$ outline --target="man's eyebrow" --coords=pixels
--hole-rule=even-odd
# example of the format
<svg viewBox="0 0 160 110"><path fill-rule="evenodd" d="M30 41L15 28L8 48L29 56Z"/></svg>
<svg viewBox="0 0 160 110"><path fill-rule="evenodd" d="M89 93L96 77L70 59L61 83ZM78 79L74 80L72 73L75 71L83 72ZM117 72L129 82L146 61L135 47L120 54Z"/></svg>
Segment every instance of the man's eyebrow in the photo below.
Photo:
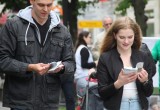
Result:
<svg viewBox="0 0 160 110"><path fill-rule="evenodd" d="M53 3L44 4L42 3L37 3L38 5L49 6L53 4Z"/></svg>

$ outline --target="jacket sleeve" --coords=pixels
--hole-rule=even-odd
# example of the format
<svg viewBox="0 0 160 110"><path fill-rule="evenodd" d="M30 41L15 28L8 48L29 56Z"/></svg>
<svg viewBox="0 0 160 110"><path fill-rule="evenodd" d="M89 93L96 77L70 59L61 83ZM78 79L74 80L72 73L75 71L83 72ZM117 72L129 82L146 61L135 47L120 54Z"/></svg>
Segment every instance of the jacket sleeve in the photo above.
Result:
<svg viewBox="0 0 160 110"><path fill-rule="evenodd" d="M85 48L82 48L80 52L81 56L81 64L82 68L86 68L89 69L97 67L96 66L95 62L89 62L88 64L89 54L89 50L88 49L84 47Z"/></svg>
<svg viewBox="0 0 160 110"><path fill-rule="evenodd" d="M111 77L111 76L109 75L113 73L109 73L108 67L107 66L105 62L107 62L109 58L107 59L106 60L106 55L105 57L103 53L100 57L97 68L97 72L98 86L98 91L102 99L105 100L113 97L120 93L119 91L123 89L122 88L118 89L116 89L114 85L114 81Z"/></svg>
<svg viewBox="0 0 160 110"><path fill-rule="evenodd" d="M149 57L148 60L151 64L149 65L153 66L152 69L152 73L151 71L152 75L153 76L154 76L156 72L156 69L154 60L152 56L151 52L148 47L147 44L143 43L142 44L140 50L148 55L146 56Z"/></svg>
<svg viewBox="0 0 160 110"><path fill-rule="evenodd" d="M150 96L151 94L152 96L153 90L153 78L152 80L153 74L157 73L156 72L156 67L154 63L151 63L152 58L150 57L145 53L143 53L144 55L144 69L147 71L148 75L148 81L145 83L141 83L142 87L142 89L146 97Z"/></svg>
<svg viewBox="0 0 160 110"><path fill-rule="evenodd" d="M1 38L0 36L0 42L1 40L0 45L0 70L5 73L8 74L16 75L21 74L19 75L26 73L27 68L28 64L23 62L21 62L17 60L15 60L16 46L17 46L16 29L15 22L13 21L8 21L3 27L0 34Z"/></svg>
<svg viewBox="0 0 160 110"><path fill-rule="evenodd" d="M73 49L73 44L70 33L69 32L65 27L66 31L65 29L66 34L65 32L66 37L65 38L63 51L62 56L62 62L64 65L65 69L64 73L66 74L67 72L67 74L74 73L75 69L75 63Z"/></svg>

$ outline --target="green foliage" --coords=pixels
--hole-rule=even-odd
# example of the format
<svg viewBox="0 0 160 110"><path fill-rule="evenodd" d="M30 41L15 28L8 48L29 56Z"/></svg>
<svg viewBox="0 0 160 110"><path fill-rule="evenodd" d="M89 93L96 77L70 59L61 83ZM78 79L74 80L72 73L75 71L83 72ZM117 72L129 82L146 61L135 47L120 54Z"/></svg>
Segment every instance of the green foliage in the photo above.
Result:
<svg viewBox="0 0 160 110"><path fill-rule="evenodd" d="M128 9L131 5L131 0L122 0L116 8L115 10L118 11L123 15L125 15L127 10L127 7Z"/></svg>
<svg viewBox="0 0 160 110"><path fill-rule="evenodd" d="M115 10L116 11L120 12L122 14L120 15L125 15L127 10L131 5L132 7L132 2L135 2L135 0L122 0L118 5ZM145 4L147 4L148 0L144 0Z"/></svg>
<svg viewBox="0 0 160 110"><path fill-rule="evenodd" d="M84 12L88 4L89 6L90 4L94 6L96 2L97 3L100 1L98 0L93 0L95 1L91 1L85 2L87 1L81 1L77 2L77 11L76 9L75 12L74 12L76 16L79 15L83 14L84 13L79 13L78 9L79 10L80 9L82 9ZM58 0L58 3L61 4L62 4L62 0Z"/></svg>
<svg viewBox="0 0 160 110"><path fill-rule="evenodd" d="M148 2L148 0L144 0L145 4L149 3Z"/></svg>
<svg viewBox="0 0 160 110"><path fill-rule="evenodd" d="M82 1L78 3L78 9L83 9L84 10L85 9L87 5L86 2Z"/></svg>
<svg viewBox="0 0 160 110"><path fill-rule="evenodd" d="M14 11L17 11L23 8L27 5L28 1L26 0L0 0L0 3L3 4L5 3L6 4L3 10L2 11L3 13L6 9L10 9Z"/></svg>
<svg viewBox="0 0 160 110"><path fill-rule="evenodd" d="M92 2L91 1L85 2L86 1L81 1L80 0L78 9L83 9L84 11L87 6L88 5L92 4L94 6L95 3L97 3L97 0L96 0Z"/></svg>

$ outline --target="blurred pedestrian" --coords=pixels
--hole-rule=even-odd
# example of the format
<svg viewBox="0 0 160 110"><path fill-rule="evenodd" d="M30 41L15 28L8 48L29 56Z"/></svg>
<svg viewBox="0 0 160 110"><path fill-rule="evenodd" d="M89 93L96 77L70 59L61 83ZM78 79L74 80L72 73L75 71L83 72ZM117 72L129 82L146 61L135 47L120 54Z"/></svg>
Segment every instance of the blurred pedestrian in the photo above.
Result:
<svg viewBox="0 0 160 110"><path fill-rule="evenodd" d="M160 40L158 40L155 44L152 50L152 56L156 65L157 61L159 64L158 63L158 68L159 80L158 79L159 83L159 95L160 93Z"/></svg>
<svg viewBox="0 0 160 110"><path fill-rule="evenodd" d="M113 19L109 16L105 16L102 21L102 22L104 29L103 31L96 36L96 40L94 44L93 45L92 51L94 59L97 60L98 60L99 57L100 47L106 34L108 30L112 24L113 23Z"/></svg>
<svg viewBox="0 0 160 110"><path fill-rule="evenodd" d="M92 40L91 34L87 31L82 31L79 35L77 40L76 47L75 57L76 65L76 70L74 78L75 79L77 94L81 95L79 96L84 96L86 92L87 79L85 78L88 78L89 74L89 70L95 68L97 63L96 60L94 63L93 58L93 57L88 47L89 44L91 44L91 38Z"/></svg>
<svg viewBox="0 0 160 110"><path fill-rule="evenodd" d="M97 80L96 79L92 79L94 75L96 66L97 65L97 61L94 61L93 58L92 54L89 48L88 47L91 43L92 36L91 35L88 31L83 31L79 34L76 45L76 50L75 57L76 65L75 80L77 95L82 98L80 106L82 110L103 110L103 103L98 94L97 84Z"/></svg>
<svg viewBox="0 0 160 110"><path fill-rule="evenodd" d="M151 63L150 62L151 57L148 56L146 52L143 52L139 50L141 45L141 41L142 37L141 30L138 24L130 18L128 17L123 17L116 20L115 21L110 28L105 37L102 44L101 50L101 54L100 58L98 62L97 71L98 84L99 88L99 93L104 102L105 109L110 110L148 110L148 102L147 97L149 97L153 92L153 86L152 75L156 73L152 73L155 68L155 64ZM143 68L139 71L131 72L127 74L123 69L124 67L131 68L135 68L137 63L140 63L138 62L143 62Z"/></svg>
<svg viewBox="0 0 160 110"><path fill-rule="evenodd" d="M61 82L59 75L62 74L74 74L75 65L73 55L73 47L72 43L71 36L67 28L62 25L59 18L55 12L51 11L53 0L30 0L31 6L29 6L24 9L20 10L18 14L13 18L7 21L7 22L2 29L0 35L0 70L5 73L5 81L3 93L3 106L12 108L10 110L58 110ZM51 62L57 62L61 61L60 65L55 70L48 72L51 67Z"/></svg>

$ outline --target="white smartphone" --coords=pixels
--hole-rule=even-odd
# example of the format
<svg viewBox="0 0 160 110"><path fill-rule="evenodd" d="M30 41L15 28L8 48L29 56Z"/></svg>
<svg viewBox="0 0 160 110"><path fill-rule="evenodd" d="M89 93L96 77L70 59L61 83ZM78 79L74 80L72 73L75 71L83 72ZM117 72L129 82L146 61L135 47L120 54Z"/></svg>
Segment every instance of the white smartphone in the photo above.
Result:
<svg viewBox="0 0 160 110"><path fill-rule="evenodd" d="M140 63L137 63L136 67L138 70L138 72L142 70L144 63L142 62L138 62Z"/></svg>
<svg viewBox="0 0 160 110"><path fill-rule="evenodd" d="M142 67L143 69L143 65L144 63L143 62L139 62L136 64L136 68L128 67L124 67L123 70L125 74L133 73L136 72L134 73L141 71Z"/></svg>
<svg viewBox="0 0 160 110"><path fill-rule="evenodd" d="M61 63L61 61L57 61L59 62L52 62L50 63L51 65L50 69L48 70L49 74L50 72L54 72L54 70L56 70Z"/></svg>
<svg viewBox="0 0 160 110"><path fill-rule="evenodd" d="M135 73L139 70L136 68L128 67L124 67L123 70L125 74L134 73L135 71Z"/></svg>

